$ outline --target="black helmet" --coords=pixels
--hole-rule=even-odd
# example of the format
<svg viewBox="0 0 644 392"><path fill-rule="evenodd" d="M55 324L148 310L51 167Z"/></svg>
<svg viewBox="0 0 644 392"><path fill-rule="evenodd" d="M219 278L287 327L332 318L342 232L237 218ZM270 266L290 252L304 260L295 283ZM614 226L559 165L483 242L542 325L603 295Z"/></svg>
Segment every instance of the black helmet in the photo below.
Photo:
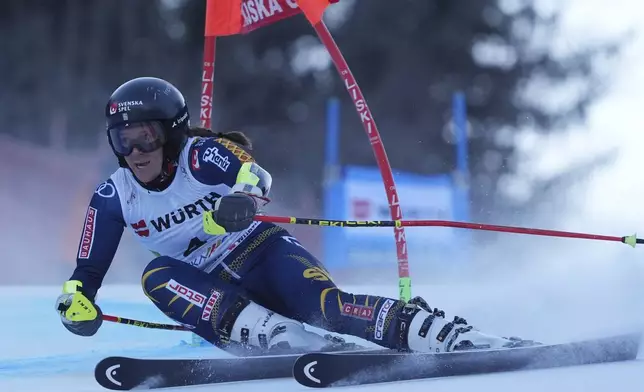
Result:
<svg viewBox="0 0 644 392"><path fill-rule="evenodd" d="M113 151L117 157L121 167L128 167L123 157L129 155L134 147L147 152L164 147L164 160L171 162L176 161L186 141L189 124L189 114L186 102L181 92L169 82L158 78L148 77L139 77L126 82L116 89L109 98L105 110L108 140ZM137 126L143 126L146 131L146 137L133 140L124 140L122 132Z"/></svg>

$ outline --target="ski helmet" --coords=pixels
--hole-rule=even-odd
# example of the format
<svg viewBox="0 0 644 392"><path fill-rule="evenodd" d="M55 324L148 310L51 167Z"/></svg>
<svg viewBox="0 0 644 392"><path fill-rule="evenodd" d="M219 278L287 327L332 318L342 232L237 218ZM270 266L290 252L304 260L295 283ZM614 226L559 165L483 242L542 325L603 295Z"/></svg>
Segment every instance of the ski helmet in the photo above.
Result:
<svg viewBox="0 0 644 392"><path fill-rule="evenodd" d="M190 124L188 108L184 97L180 91L170 83L162 79L150 77L141 77L127 81L116 89L111 95L107 103L105 110L107 134L109 143L121 167L128 167L123 157L129 155L135 147L144 152L151 152L163 146L164 162L176 162L187 138L187 130ZM128 138L128 130L141 126L146 131L134 139Z"/></svg>

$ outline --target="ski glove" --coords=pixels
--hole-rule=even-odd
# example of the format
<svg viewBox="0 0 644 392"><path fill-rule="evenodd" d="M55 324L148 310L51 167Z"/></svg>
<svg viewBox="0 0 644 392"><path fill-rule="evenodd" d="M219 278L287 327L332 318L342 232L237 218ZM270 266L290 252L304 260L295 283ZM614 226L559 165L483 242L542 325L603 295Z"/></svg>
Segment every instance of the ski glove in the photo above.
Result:
<svg viewBox="0 0 644 392"><path fill-rule="evenodd" d="M63 287L63 292L58 298L56 302L56 309L60 316L62 322L66 329L75 334L81 336L91 336L95 334L102 324L102 310L82 293L82 282L73 280L65 283Z"/></svg>
<svg viewBox="0 0 644 392"><path fill-rule="evenodd" d="M214 210L211 213L211 218L210 227L205 227L210 234L223 234L227 232L238 232L247 228L253 223L253 219L257 213L258 206L254 196L244 193L234 193L225 195L216 201Z"/></svg>

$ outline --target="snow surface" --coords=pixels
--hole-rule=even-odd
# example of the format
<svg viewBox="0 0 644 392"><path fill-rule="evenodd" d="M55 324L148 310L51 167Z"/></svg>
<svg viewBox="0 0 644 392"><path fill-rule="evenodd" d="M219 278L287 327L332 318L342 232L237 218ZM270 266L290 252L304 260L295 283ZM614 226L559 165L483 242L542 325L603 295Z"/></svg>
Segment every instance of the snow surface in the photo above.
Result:
<svg viewBox="0 0 644 392"><path fill-rule="evenodd" d="M106 323L93 339L73 336L63 328L53 308L53 304L60 287L2 287L0 291L0 324L3 338L0 344L0 391L60 391L71 392L104 390L93 379L93 367L103 356L120 355L143 357L213 357L225 355L215 349L189 347L180 343L190 336L185 332L148 330L136 327ZM612 333L637 330L644 324L642 317L615 305L619 302L640 306L635 297L642 290L623 290L631 284L626 280L602 273L602 287L589 283L587 287L577 284L574 290L568 291L555 282L546 288L518 280L511 284L471 284L454 287L435 285L414 287L415 293L425 296L451 314L457 312L481 328L496 333L510 333L549 342L564 341ZM644 362L637 360L632 362L557 369L427 380L347 388L342 390L386 391L404 387L406 391L470 391L516 391L519 387L524 391L605 391L610 388L625 390L642 390L644 386ZM137 286L106 286L101 292L100 302L105 313L160 322L169 322L145 298ZM217 391L279 390L283 392L307 389L288 379L257 382L223 384L216 387ZM353 291L395 296L395 288L371 287L352 287ZM213 390L212 386L199 386L180 389L198 391ZM599 306L583 306L591 302ZM548 290L552 297L543 294Z"/></svg>

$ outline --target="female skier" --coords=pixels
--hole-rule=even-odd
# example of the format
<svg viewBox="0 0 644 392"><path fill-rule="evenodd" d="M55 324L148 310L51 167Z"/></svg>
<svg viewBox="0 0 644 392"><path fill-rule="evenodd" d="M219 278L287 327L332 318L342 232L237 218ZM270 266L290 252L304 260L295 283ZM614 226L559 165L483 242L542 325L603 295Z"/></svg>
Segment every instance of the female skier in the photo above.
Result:
<svg viewBox="0 0 644 392"><path fill-rule="evenodd" d="M102 324L102 312L96 301L96 295L109 268L125 227L156 256L143 270L141 282L144 293L163 313L209 342L223 349L244 348L269 352L274 349L320 350L340 341L305 330L304 323L332 332L355 336L388 348L408 351L439 352L485 348L514 347L522 341L483 334L458 317L452 321L446 320L444 312L430 308L420 297L408 302L379 296L344 292L336 286L322 264L281 226L254 221L254 216L268 203L272 180L271 175L253 159L251 141L242 133L214 133L206 129L190 127L188 106L181 92L166 80L143 77L128 81L114 91L105 108L108 141L121 166L108 179L97 187L88 207L77 256L77 265L55 305L63 324L72 333L83 336L93 336ZM208 235L204 230L204 216L210 228Z"/></svg>

